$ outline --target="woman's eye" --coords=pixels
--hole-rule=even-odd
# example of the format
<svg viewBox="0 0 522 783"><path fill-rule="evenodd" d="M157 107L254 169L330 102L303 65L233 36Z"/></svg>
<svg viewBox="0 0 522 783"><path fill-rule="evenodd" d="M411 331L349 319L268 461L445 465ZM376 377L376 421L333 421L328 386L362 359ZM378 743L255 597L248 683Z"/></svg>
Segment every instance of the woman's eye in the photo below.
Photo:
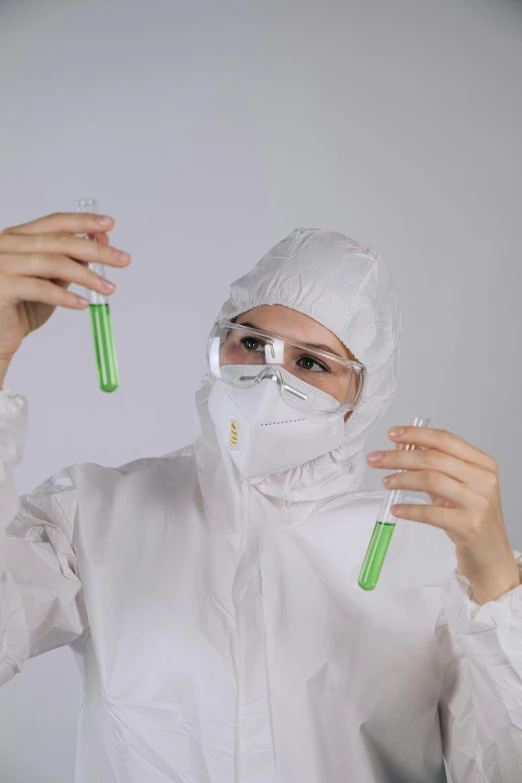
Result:
<svg viewBox="0 0 522 783"><path fill-rule="evenodd" d="M254 338L250 337L246 337L241 340L241 342L248 351L256 351L265 348L260 341Z"/></svg>
<svg viewBox="0 0 522 783"><path fill-rule="evenodd" d="M303 356L298 361L298 365L303 369L308 371L317 372L327 372L329 371L327 367L311 357Z"/></svg>

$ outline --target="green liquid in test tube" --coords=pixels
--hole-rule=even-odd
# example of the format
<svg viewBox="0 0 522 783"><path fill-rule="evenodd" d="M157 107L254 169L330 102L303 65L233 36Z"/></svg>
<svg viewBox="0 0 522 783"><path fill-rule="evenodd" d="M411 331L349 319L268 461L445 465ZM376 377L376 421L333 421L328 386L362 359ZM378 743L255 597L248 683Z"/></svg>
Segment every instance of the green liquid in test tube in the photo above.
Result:
<svg viewBox="0 0 522 783"><path fill-rule="evenodd" d="M359 576L358 583L363 590L372 590L376 587L384 561L395 527L396 519L391 513L391 506L402 502L404 495L404 490L395 490L386 492ZM411 415L412 426L427 427L430 419ZM406 450L413 450L415 446L401 444L399 448Z"/></svg>
<svg viewBox="0 0 522 783"><path fill-rule="evenodd" d="M117 362L110 311L107 297L88 289L87 294L90 303L89 307L91 316L91 321L100 390L111 392L118 388L119 382ZM76 210L80 213L92 213L97 214L97 201L92 199L76 200ZM89 268L100 276L105 277L105 268L103 264L89 263Z"/></svg>

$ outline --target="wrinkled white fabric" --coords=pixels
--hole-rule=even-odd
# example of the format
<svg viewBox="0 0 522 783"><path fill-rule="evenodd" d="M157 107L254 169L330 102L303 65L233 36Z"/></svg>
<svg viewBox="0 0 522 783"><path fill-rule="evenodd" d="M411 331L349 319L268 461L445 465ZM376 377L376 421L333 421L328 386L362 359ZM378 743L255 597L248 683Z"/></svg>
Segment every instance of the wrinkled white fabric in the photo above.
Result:
<svg viewBox="0 0 522 783"><path fill-rule="evenodd" d="M408 522L397 527L377 589L369 594L358 587L357 578L380 502L380 495L362 488L363 441L369 429L385 411L395 390L399 314L386 268L377 256L337 233L298 230L274 249L253 272L232 286L231 299L222 311L229 317L262 303L282 303L311 315L334 331L369 369L369 383L360 409L346 427L345 440L337 452L297 468L253 482L241 481L228 453L220 445L206 405L213 382L207 378L196 397L202 432L195 446L162 458L142 459L116 469L87 463L70 467L19 501L19 510L1 544L6 560L0 590L0 682L21 670L27 657L69 642L82 666L85 685L80 717L76 782L118 783L438 783L444 780L443 753L456 783L516 783L522 768L522 586L481 607L473 601L467 581L456 569L453 545L441 530ZM6 454L16 455L23 428L23 404L0 392L0 429ZM3 481L2 512L10 508L11 469L8 464Z"/></svg>

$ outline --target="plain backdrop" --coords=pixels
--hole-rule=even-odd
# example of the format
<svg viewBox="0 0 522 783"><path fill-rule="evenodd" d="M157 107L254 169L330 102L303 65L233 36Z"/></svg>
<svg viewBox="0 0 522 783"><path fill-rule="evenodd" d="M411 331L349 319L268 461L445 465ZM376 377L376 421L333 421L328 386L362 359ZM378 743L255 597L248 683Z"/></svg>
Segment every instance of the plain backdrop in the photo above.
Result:
<svg viewBox="0 0 522 783"><path fill-rule="evenodd" d="M385 444L387 426L407 422L409 412L432 417L433 425L451 430L499 459L505 515L513 547L522 548L519 502L521 356L522 26L522 4L500 0L379 0L219 2L215 0L95 2L4 2L0 2L0 228L52 212L73 210L75 198L97 198L100 210L116 217L112 242L134 255L131 267L111 273L119 288L111 302L122 384L112 396L98 391L88 313L61 311L44 329L28 338L8 374L7 385L30 399L30 428L26 456L17 473L18 490L24 493L66 464L86 460L112 465L174 449L192 440L197 430L192 397L205 370L206 337L230 283L294 227L321 227L342 231L381 252L391 267L405 312L401 387L393 406L368 443L368 450ZM64 648L35 660L0 692L0 778L3 783L72 783L80 680L71 652ZM377 487L381 476L374 472L368 479Z"/></svg>

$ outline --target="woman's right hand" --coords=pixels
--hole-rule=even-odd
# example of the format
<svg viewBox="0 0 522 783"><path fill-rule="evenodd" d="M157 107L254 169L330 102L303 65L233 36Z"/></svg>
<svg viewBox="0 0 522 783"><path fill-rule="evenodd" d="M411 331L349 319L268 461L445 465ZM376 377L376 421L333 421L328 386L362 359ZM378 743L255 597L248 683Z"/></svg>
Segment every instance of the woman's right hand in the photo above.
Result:
<svg viewBox="0 0 522 783"><path fill-rule="evenodd" d="M68 291L69 285L74 283L105 295L112 294L115 286L87 268L87 264L93 262L119 267L128 266L130 256L108 245L107 231L113 229L113 218L83 213L55 213L25 224L8 228L0 233L0 362L6 365L19 348L24 338L46 322L57 307L82 310L89 306L87 300ZM84 239L74 234L88 234L90 239Z"/></svg>

